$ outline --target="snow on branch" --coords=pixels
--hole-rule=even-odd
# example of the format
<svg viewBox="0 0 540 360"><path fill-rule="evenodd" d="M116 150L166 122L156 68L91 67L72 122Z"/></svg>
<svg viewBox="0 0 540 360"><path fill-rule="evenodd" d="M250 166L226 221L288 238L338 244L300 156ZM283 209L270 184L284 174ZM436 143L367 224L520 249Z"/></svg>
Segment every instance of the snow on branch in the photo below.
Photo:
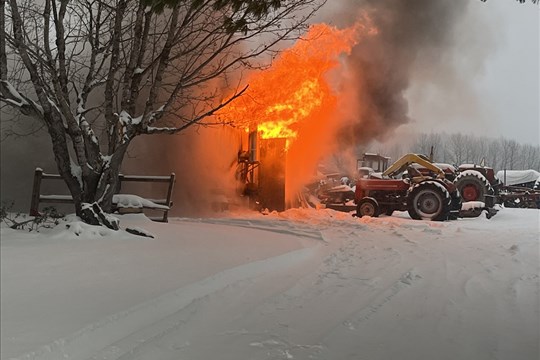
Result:
<svg viewBox="0 0 540 360"><path fill-rule="evenodd" d="M162 105L161 107L151 113L148 120L148 124L152 124L153 123L157 120L163 115L165 107L165 105Z"/></svg>
<svg viewBox="0 0 540 360"><path fill-rule="evenodd" d="M122 110L118 116L119 121L124 125L136 125L140 124L142 120L142 116L141 116L134 118L126 111Z"/></svg>
<svg viewBox="0 0 540 360"><path fill-rule="evenodd" d="M3 80L1 82L2 84L11 96L10 100L6 98L5 101L7 101L14 106L16 106L21 107L25 105L29 105L29 104L24 98L15 88L12 84L7 81Z"/></svg>
<svg viewBox="0 0 540 360"><path fill-rule="evenodd" d="M4 80L0 80L0 100L14 107L20 108L21 112L26 115L30 115L32 111L33 112L37 112L37 115L43 116L44 112L41 106L30 99L19 93L15 87L8 81Z"/></svg>

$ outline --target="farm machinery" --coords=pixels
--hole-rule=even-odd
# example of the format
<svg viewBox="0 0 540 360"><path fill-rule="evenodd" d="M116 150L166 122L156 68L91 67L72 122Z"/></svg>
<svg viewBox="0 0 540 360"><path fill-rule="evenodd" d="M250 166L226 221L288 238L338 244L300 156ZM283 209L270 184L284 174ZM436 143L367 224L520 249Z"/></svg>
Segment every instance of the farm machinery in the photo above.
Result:
<svg viewBox="0 0 540 360"><path fill-rule="evenodd" d="M464 202L480 201L485 203L487 207L491 208L496 204L500 204L506 207L535 208L540 208L540 173L534 170L503 170L495 173L493 168L481 165L473 164L461 164L456 170L453 166L445 164L434 164L444 169L446 178L454 182Z"/></svg>
<svg viewBox="0 0 540 360"><path fill-rule="evenodd" d="M385 163L381 173L367 166L364 158L359 164L356 185L340 183L333 186L320 187L317 195L321 203L328 208L343 211L351 211L356 209L356 216L378 216L382 214L390 215L395 211L408 211L413 219L443 220L461 217L477 217L485 211L488 219L498 212L493 206L500 204L506 207L540 208L540 174L532 170L520 171L506 171L495 174L494 170L487 166L472 164L463 164L459 166L433 162L425 155L407 154L387 168L387 157L377 156Z"/></svg>
<svg viewBox="0 0 540 360"><path fill-rule="evenodd" d="M391 215L395 211L407 211L412 219L419 219L440 221L462 217L472 217L479 216L483 210L487 210L487 218L492 216L497 212L491 206L487 206L479 197L488 195L478 192L474 200L468 199L470 206L462 206L462 198L460 194L460 188L468 192L468 184L476 183L466 171L457 175L452 166L445 167L445 170L433 163L426 156L414 154L406 154L381 173L373 173L367 177L357 179L355 192L356 216L371 216L375 217L381 214Z"/></svg>
<svg viewBox="0 0 540 360"><path fill-rule="evenodd" d="M536 208L540 209L540 173L534 170L502 170L497 173L496 177L499 181L500 185L496 189L498 202L502 204L506 207L532 208Z"/></svg>
<svg viewBox="0 0 540 360"><path fill-rule="evenodd" d="M484 166L471 164L464 164L458 167L457 174L454 181L459 191L464 202L473 201L483 201L489 208L497 204L501 204L507 207L534 208L540 208L540 174L533 170L517 170L499 171L496 175L492 168Z"/></svg>

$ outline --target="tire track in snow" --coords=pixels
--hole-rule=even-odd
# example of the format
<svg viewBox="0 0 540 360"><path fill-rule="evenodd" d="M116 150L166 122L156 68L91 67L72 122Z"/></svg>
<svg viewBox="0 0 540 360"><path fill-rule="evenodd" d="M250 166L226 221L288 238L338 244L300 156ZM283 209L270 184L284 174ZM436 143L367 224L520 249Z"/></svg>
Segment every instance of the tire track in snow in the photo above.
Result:
<svg viewBox="0 0 540 360"><path fill-rule="evenodd" d="M119 313L115 314L82 329L70 336L55 341L37 350L12 359L13 360L55 360L64 358L75 359L105 359L109 360L118 359L123 355L146 342L159 337L178 326L180 319L175 319L174 315L194 302L235 283L255 278L276 269L284 269L306 261L316 254L318 247L297 250L271 258L253 262L223 271L198 282L188 285ZM122 347L115 345L120 342Z"/></svg>
<svg viewBox="0 0 540 360"><path fill-rule="evenodd" d="M195 221L192 219L186 219L187 221L191 221L203 223L224 225L228 226L241 227L278 233L283 234L303 237L317 240L326 241L319 230L313 229L313 227L302 227L297 225L293 226L290 222L283 220L276 224L275 220L269 221L250 219L230 219L208 218L206 219L199 219Z"/></svg>
<svg viewBox="0 0 540 360"><path fill-rule="evenodd" d="M351 319L343 323L351 330L356 330L360 324L369 320L379 312L381 308L387 304L397 295L403 290L414 285L418 281L422 279L421 275L417 274L415 269L410 269L410 270L402 274L400 278L396 281L388 288L378 295L374 301L370 303L371 304L353 315Z"/></svg>

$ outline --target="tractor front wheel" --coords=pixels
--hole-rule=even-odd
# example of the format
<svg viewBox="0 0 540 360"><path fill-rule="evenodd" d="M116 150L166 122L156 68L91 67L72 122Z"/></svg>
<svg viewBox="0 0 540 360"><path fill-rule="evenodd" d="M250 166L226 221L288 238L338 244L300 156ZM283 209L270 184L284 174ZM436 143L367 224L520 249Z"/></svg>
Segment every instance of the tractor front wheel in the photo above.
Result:
<svg viewBox="0 0 540 360"><path fill-rule="evenodd" d="M416 185L410 192L407 201L408 212L411 218L419 220L427 220L442 221L447 219L450 213L451 201L450 195L446 189L433 183L427 182Z"/></svg>
<svg viewBox="0 0 540 360"><path fill-rule="evenodd" d="M379 204L378 203L374 198L368 197L364 197L358 202L357 207L357 217L369 216L374 217L378 217L380 212Z"/></svg>

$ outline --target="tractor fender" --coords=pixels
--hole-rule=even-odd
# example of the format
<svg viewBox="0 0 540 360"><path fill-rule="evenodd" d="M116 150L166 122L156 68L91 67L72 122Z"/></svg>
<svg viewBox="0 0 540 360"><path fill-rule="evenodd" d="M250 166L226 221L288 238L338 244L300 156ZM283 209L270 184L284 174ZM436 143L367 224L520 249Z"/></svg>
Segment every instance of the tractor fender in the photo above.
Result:
<svg viewBox="0 0 540 360"><path fill-rule="evenodd" d="M442 191L445 195L449 202L451 201L451 191L449 191L448 187L442 180L434 179L428 179L412 185L408 190L408 194L416 188L420 186L422 184L433 184L438 187L441 188Z"/></svg>

